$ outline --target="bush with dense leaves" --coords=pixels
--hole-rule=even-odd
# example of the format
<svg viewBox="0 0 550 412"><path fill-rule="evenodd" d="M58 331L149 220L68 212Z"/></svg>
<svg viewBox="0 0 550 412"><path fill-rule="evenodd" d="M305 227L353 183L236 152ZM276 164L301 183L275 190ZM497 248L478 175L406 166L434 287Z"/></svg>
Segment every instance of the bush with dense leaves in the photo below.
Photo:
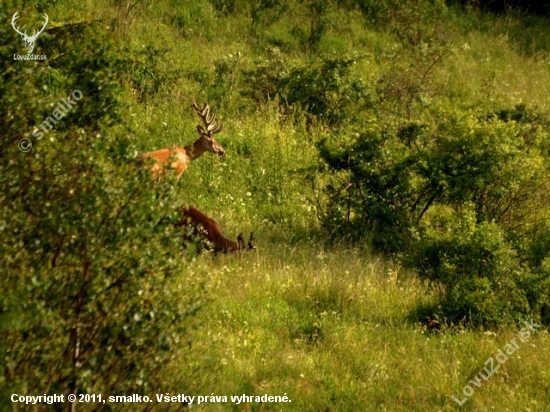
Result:
<svg viewBox="0 0 550 412"><path fill-rule="evenodd" d="M300 113L305 113L309 122L318 123L334 126L342 123L345 119L350 117L350 111L358 111L371 105L369 91L364 81L353 72L353 67L361 58L352 56L321 56L311 64L305 65L293 65L283 57L279 49L271 47L268 51L268 58L256 62L256 68L244 71L244 89L241 94L260 103L265 103L271 100L277 99L283 112Z"/></svg>
<svg viewBox="0 0 550 412"><path fill-rule="evenodd" d="M2 261L2 285L0 295L0 398L7 399L11 393L33 394L54 393L149 393L161 383L156 374L161 366L176 355L179 342L185 338L186 320L203 304L204 297L200 280L190 279L183 285L178 277L184 262L179 240L172 227L178 204L173 183L167 179L158 185L153 182L148 171L138 164L124 108L118 103L120 63L102 26L83 23L57 27L39 37L36 48L49 56L47 61L14 61L11 55L22 53L22 43L7 24L0 27L0 120L3 132L0 159L0 257ZM81 91L82 97L68 113L57 121L52 130L32 134L57 107L57 103L75 90ZM18 142L24 138L32 140L32 149L28 152L19 151ZM2 4L0 18L6 22L14 11ZM162 379L162 390L167 390L170 381Z"/></svg>
<svg viewBox="0 0 550 412"><path fill-rule="evenodd" d="M422 276L430 281L441 293L441 308L439 315L458 321L466 319L475 323L496 325L512 321L518 321L530 311L525 289L521 285L529 273L520 264L517 254L505 239L503 231L496 223L476 223L475 213L471 210L460 214L452 213L442 213L432 227L426 230L417 246L416 264Z"/></svg>
<svg viewBox="0 0 550 412"><path fill-rule="evenodd" d="M511 319L531 313L539 317L548 297L531 286L529 295L511 292L525 282L532 285L544 282L541 278L534 280L534 273L541 273L541 262L548 257L548 227L545 223L550 207L548 200L549 163L548 146L550 135L547 121L541 113L519 106L511 109L483 111L475 109L435 110L435 125L412 122L383 128L375 117L361 124L360 132L336 139L323 139L319 145L319 152L331 177L330 181L325 187L326 205L324 225L335 234L353 239L368 238L375 249L388 252L408 251L421 276L440 285L444 298L443 313L457 321L466 316L476 321L496 323L498 319ZM472 227L466 230L463 222L471 222Z"/></svg>

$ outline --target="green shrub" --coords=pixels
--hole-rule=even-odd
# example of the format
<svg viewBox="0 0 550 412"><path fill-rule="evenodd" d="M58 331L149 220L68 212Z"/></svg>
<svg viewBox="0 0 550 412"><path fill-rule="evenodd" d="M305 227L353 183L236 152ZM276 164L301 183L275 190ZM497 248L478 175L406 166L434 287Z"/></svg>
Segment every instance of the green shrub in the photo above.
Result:
<svg viewBox="0 0 550 412"><path fill-rule="evenodd" d="M320 141L319 153L329 173L325 189L324 227L338 238L367 239L375 249L386 252L407 251L420 251L413 263L424 277L441 286L444 292L443 315L457 319L465 316L477 323L496 323L498 317L516 319L532 310L535 316L540 310L538 305L546 299L544 293L531 293L528 306L525 294L511 293L520 281L532 281L530 273L538 273L541 261L548 256L548 231L544 222L550 210L547 198L548 166L547 144L549 133L545 116L521 107L508 110L488 111L472 110L435 110L436 125L431 126L414 122L381 126L376 117L367 122L364 118L344 136L335 135ZM453 217L445 222L442 211ZM471 221L472 226L469 231L463 225ZM486 243L492 235L495 244Z"/></svg>
<svg viewBox="0 0 550 412"><path fill-rule="evenodd" d="M346 140L324 139L319 144L319 152L334 177L326 187L327 200L324 226L337 235L347 234L358 240L368 232L375 250L396 251L402 247L409 227L412 223L410 210L414 187L410 178L411 153L409 148L393 135L386 132L374 119L369 123L364 123L363 132Z"/></svg>
<svg viewBox="0 0 550 412"><path fill-rule="evenodd" d="M447 318L457 323L465 319L474 323L495 325L518 320L529 313L529 307L525 290L520 286L526 273L519 263L517 255L510 244L505 239L502 229L496 223L486 223L476 224L474 212L464 212L460 215L450 214L442 218L434 219L433 226L438 229L427 229L419 239L415 263L421 276L437 287L441 294L441 307L439 316Z"/></svg>
<svg viewBox="0 0 550 412"><path fill-rule="evenodd" d="M304 65L294 65L283 57L279 49L271 48L267 59L257 62L255 70L245 70L243 74L245 87L241 94L258 102L264 103L277 97L282 110L297 115L305 112L309 121L334 126L339 125L351 116L349 112L356 112L371 107L372 103L368 89L363 80L354 73L353 67L360 59L359 57L345 56L323 56L310 64Z"/></svg>
<svg viewBox="0 0 550 412"><path fill-rule="evenodd" d="M177 78L181 77L181 71L177 69L162 67L161 63L166 60L169 52L168 50L161 50L153 46L138 48L129 48L123 52L125 57L121 60L121 68L126 77L124 80L129 83L130 88L134 91L139 101L143 102L154 97L158 93L162 90L162 86L176 81Z"/></svg>
<svg viewBox="0 0 550 412"><path fill-rule="evenodd" d="M523 283L522 286L526 291L527 298L534 314L540 319L540 322L546 325L550 324L550 257L547 257L542 261L540 265L532 270L532 275L526 278Z"/></svg>
<svg viewBox="0 0 550 412"><path fill-rule="evenodd" d="M166 379L160 380L155 373L176 354L176 344L185 338L186 320L205 302L199 279L189 279L184 286L176 276L184 263L179 240L170 223L177 218L177 202L173 182L168 181L155 185L148 171L134 161L136 153L131 130L119 100L121 92L117 79L121 68L108 36L100 26L81 24L74 28L57 30L48 40L48 61L13 61L10 56L21 51L21 43L8 25L0 27L0 71L3 81L0 85L0 117L3 128L0 164L0 255L2 262L2 287L0 291L0 397L7 399L10 393L141 393L170 386ZM48 131L32 133L57 107L56 103L74 90L79 90L82 96L75 106ZM21 152L17 143L23 138L31 139L32 150ZM0 18L9 20L7 7L1 5Z"/></svg>

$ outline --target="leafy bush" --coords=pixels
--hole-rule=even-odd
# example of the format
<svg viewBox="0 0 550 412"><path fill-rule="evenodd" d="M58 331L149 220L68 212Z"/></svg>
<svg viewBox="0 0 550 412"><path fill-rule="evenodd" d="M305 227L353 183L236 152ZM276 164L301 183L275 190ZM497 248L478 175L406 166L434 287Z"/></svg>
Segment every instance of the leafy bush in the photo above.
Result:
<svg viewBox="0 0 550 412"><path fill-rule="evenodd" d="M244 70L243 75L245 87L241 92L243 96L248 97L259 103L265 103L275 98L280 92L283 81L288 75L287 71L289 62L284 57L278 47L271 47L266 50L267 55L265 59L256 61L254 70Z"/></svg>
<svg viewBox="0 0 550 412"><path fill-rule="evenodd" d="M505 240L503 231L497 224L484 222L477 225L474 212L470 211L459 214L454 213L440 218L433 222L434 227L426 230L417 246L417 259L416 264L422 276L434 284L441 293L441 312L437 315L458 321L464 319L477 323L496 325L516 320L530 311L525 291L520 285L526 273L519 263L517 256L511 245Z"/></svg>
<svg viewBox="0 0 550 412"><path fill-rule="evenodd" d="M148 172L136 162L131 128L124 126L126 118L118 99L121 92L117 78L120 67L107 34L100 26L82 24L56 29L48 40L48 61L12 61L11 55L20 52L21 44L6 25L0 28L0 72L4 81L0 84L0 123L3 129L0 163L0 255L3 265L0 299L0 396L7 398L10 393L142 393L158 387L160 382L155 372L175 355L175 344L185 337L186 319L194 314L204 301L199 281L189 279L184 288L175 276L181 269L180 243L172 228L178 204L171 181L155 185ZM49 131L33 132L57 107L56 103L74 90L81 90L82 98ZM23 137L33 141L30 152L19 151L18 143ZM8 21L8 9L4 5L0 7L1 19ZM162 390L170 384L164 378Z"/></svg>
<svg viewBox="0 0 550 412"><path fill-rule="evenodd" d="M469 110L436 111L437 124L432 127L414 122L383 128L375 118L356 126L361 132L320 141L319 152L331 177L325 188L325 203L324 226L334 234L353 239L367 238L375 249L388 252L411 251L414 257L411 261L419 270L421 276L441 286L444 298L443 313L457 321L466 316L477 322L495 323L499 317L513 319L532 311L537 317L546 295L532 291L527 305L526 294L512 292L520 282L535 282L530 272L539 273L540 264L548 255L548 230L544 222L549 213L548 192L548 129L544 116L520 107L508 110L487 111ZM453 219L443 220L441 212L449 213Z"/></svg>
<svg viewBox="0 0 550 412"><path fill-rule="evenodd" d="M322 56L318 62L304 67L294 67L283 80L279 92L285 102L289 105L295 105L303 110L313 118L318 119L322 124L335 125L341 123L349 114L350 110L359 111L369 106L369 95L366 84L353 73L353 67L360 59L356 57L344 56L335 57L331 56Z"/></svg>
<svg viewBox="0 0 550 412"><path fill-rule="evenodd" d="M245 88L241 93L245 96L252 98L258 102L264 103L269 100L278 97L282 110L297 113L305 112L309 120L332 126L340 124L349 116L350 111L356 112L369 107L371 103L369 92L365 83L353 71L353 67L360 58L348 56L323 56L311 64L305 65L291 65L281 54L278 48L273 48L268 51L269 55L267 59L257 62L255 70L245 70L243 74Z"/></svg>
<svg viewBox="0 0 550 412"><path fill-rule="evenodd" d="M363 124L363 132L347 140L341 139L337 142L327 139L320 140L318 152L332 174L333 179L326 187L327 200L324 225L337 235L345 233L351 234L353 239L359 239L369 233L373 247L379 250L394 251L402 247L408 229L412 223L411 204L413 197L413 188L409 172L412 156L409 148L393 135L389 134L374 119L369 123Z"/></svg>
<svg viewBox="0 0 550 412"><path fill-rule="evenodd" d="M126 80L140 101L144 101L154 96L162 90L162 86L173 82L182 75L179 69L169 69L161 68L161 63L165 61L169 50L160 50L151 46L144 48L125 50L124 56L130 56L121 60L121 67L127 75Z"/></svg>

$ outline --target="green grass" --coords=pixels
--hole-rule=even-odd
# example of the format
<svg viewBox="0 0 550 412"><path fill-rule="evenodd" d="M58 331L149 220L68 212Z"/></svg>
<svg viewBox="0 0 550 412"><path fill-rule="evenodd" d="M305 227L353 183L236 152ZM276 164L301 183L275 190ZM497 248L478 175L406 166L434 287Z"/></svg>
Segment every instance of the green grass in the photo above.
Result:
<svg viewBox="0 0 550 412"><path fill-rule="evenodd" d="M192 333L190 346L182 357L173 363L169 372L180 379L181 392L198 395L287 394L293 403L264 405L265 410L342 410L447 411L458 410L458 405L450 398L453 394L462 399L462 389L484 366L486 360L497 353L517 332L513 329L484 333L463 327L449 333L431 333L421 324L410 319L410 312L433 298L412 274L385 260L354 249L325 249L319 246L302 244L294 246L271 245L261 242L259 251L240 256L202 257L191 266L191 273L204 271L209 278L208 285L212 301L196 320L201 326ZM548 332L538 333L515 352L497 374L481 385L463 406L462 410L543 411L548 402L550 379L544 365L550 349ZM244 408L229 404L200 406L197 410L260 410L260 404Z"/></svg>
<svg viewBox="0 0 550 412"><path fill-rule="evenodd" d="M546 411L550 402L550 376L546 365L550 355L550 337L542 330L515 352L497 374L484 383L460 409L450 396L462 397L462 389L484 365L485 360L511 339L518 330L511 327L486 333L463 325L443 333L431 333L412 316L418 308L434 302L438 296L395 259L370 254L367 248L355 248L345 245L325 246L315 211L314 193L302 170L318 165L315 141L332 133L321 128L308 130L302 122L285 121L275 101L260 107L238 94L244 86L242 70L254 68L258 61L266 58L268 47L278 47L289 61L305 63L319 54L355 52L364 57L353 70L371 85L397 63L408 67L406 76L418 82L433 59L422 60L392 35L391 24L376 26L357 10L329 9L327 29L316 49L309 49L298 31L310 27L305 6L293 0L283 16L262 27L253 27L249 16L220 14L208 0L145 2L126 15L123 7L106 0L60 2L51 12L58 24L91 19L114 19L113 34L123 51L132 57L149 45L164 53L153 67L145 56L140 64L153 70L147 82L166 75L156 91L140 97L127 72L125 101L129 107L138 149L144 151L191 143L196 137L190 99L209 100L226 129L218 138L229 154L221 159L207 154L191 164L179 182L182 203L192 203L219 221L227 236L234 237L240 231L256 231L258 250L241 255L199 256L187 266L182 263L181 285L191 278L206 279L210 304L195 317L196 327L182 343L181 352L165 370L166 379L187 395L288 395L293 403L259 405L204 404L193 410L400 411ZM426 87L436 90L427 97L436 104L459 105L493 104L503 106L525 103L549 110L550 81L548 21L487 15L450 9L449 21L441 22L449 32L442 50L445 57L431 70ZM234 73L217 80L214 68L225 61ZM429 119L431 113L418 103L413 112L415 120Z"/></svg>

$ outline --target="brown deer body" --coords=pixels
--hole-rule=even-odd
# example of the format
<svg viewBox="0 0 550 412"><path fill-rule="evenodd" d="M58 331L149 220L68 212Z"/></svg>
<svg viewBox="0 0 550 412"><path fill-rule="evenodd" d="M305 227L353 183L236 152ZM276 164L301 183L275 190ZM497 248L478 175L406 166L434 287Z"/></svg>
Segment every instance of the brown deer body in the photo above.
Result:
<svg viewBox="0 0 550 412"><path fill-rule="evenodd" d="M202 237L212 244L213 250L216 252L226 252L244 250L246 249L243 236L240 233L236 242L235 242L223 236L221 229L217 221L209 217L205 214L192 206L190 206L182 209L182 220L175 224L176 227L183 227L181 226L193 227L193 235ZM254 239L254 235L252 232L248 245L248 249L255 249L252 243Z"/></svg>
<svg viewBox="0 0 550 412"><path fill-rule="evenodd" d="M224 155L226 151L212 136L222 131L224 127L216 122L216 116L209 113L211 107L207 104L200 110L195 101L193 105L197 114L201 119L204 125L196 125L200 137L192 144L188 146L162 149L142 154L142 160L152 159L156 162L152 165L152 175L155 180L162 177L168 167L176 171L178 180L184 172L191 161L198 158L207 152ZM237 238L237 243L223 236L220 226L216 221L194 207L190 206L182 209L182 219L174 225L178 227L190 227L194 237L201 237L210 243L215 252L237 251L246 249L244 238L241 233ZM252 243L254 235L252 231L248 244L248 249L256 249Z"/></svg>
<svg viewBox="0 0 550 412"><path fill-rule="evenodd" d="M197 130L200 136L193 144L184 147L166 148L142 154L142 160L150 159L154 159L155 163L152 168L153 179L157 179L162 176L167 165L176 171L178 180L186 169L191 161L201 157L206 151L220 155L224 155L225 151L221 145L211 136L222 131L224 127L216 122L216 116L209 113L210 107L206 103L201 110L194 102L193 107L203 122L205 126L197 125Z"/></svg>

